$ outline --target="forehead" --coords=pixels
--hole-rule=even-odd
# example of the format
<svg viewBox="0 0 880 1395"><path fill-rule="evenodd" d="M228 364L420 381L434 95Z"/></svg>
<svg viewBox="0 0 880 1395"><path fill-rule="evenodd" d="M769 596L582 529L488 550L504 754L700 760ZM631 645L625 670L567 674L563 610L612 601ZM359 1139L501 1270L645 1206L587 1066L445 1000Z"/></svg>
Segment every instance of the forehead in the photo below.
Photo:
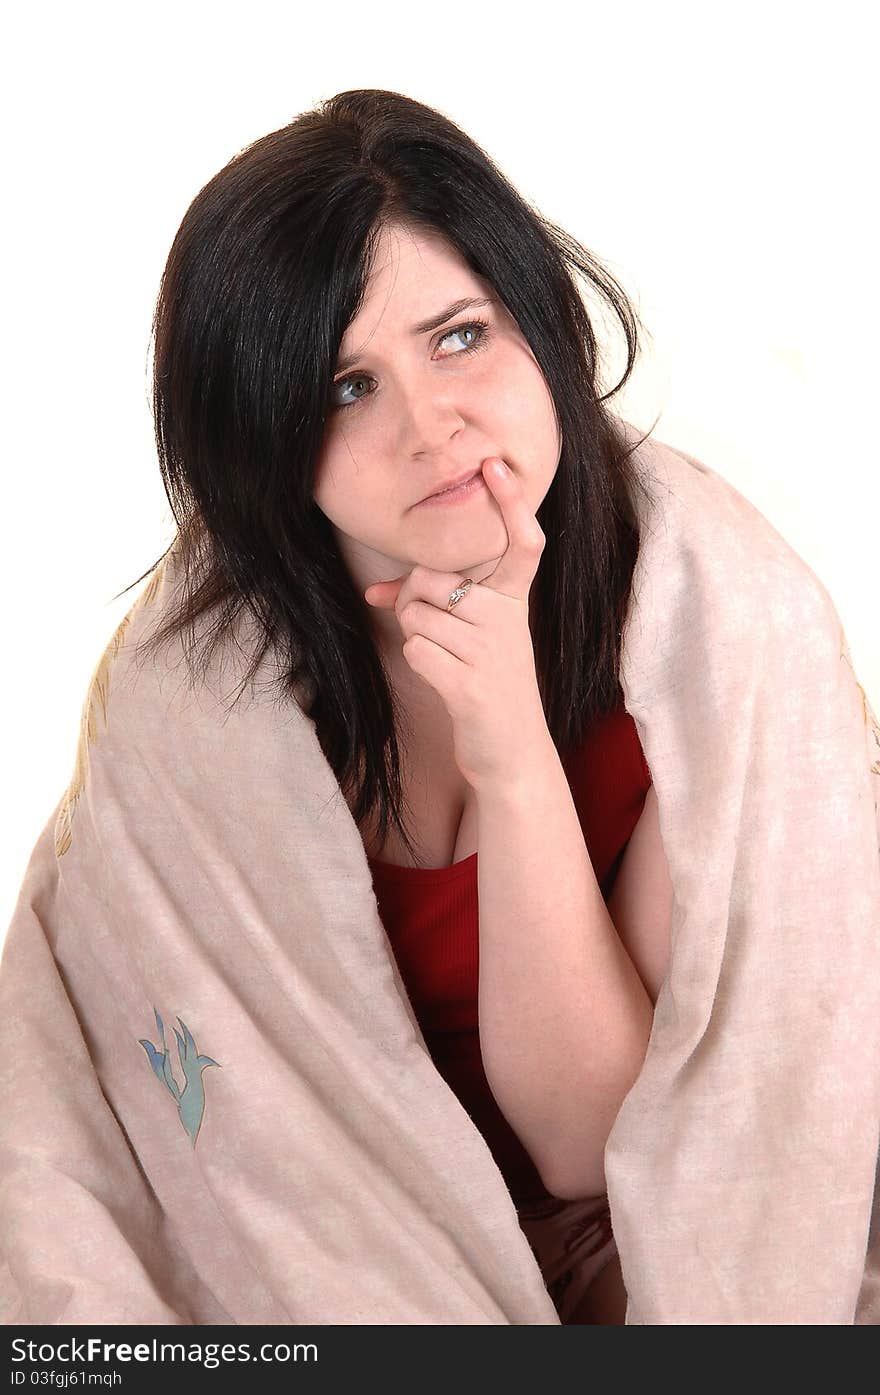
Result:
<svg viewBox="0 0 880 1395"><path fill-rule="evenodd" d="M362 340L382 328L410 330L416 322L438 312L454 300L474 296L491 296L492 290L488 283L474 273L461 255L440 233L395 225L383 229L377 240L367 279L364 298L360 309L347 328L341 348L341 354L351 353L360 347Z"/></svg>

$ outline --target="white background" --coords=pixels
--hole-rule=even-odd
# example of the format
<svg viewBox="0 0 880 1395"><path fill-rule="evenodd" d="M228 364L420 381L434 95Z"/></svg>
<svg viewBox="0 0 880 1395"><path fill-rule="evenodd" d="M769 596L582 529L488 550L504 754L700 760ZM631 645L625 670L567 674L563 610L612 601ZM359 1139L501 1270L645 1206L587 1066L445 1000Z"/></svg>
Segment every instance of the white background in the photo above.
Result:
<svg viewBox="0 0 880 1395"><path fill-rule="evenodd" d="M158 558L174 531L156 462L147 392L151 314L165 257L191 198L239 149L335 92L354 87L392 88L442 110L478 141L528 199L598 255L625 287L650 334L631 385L612 407L643 429L661 414L653 436L698 456L748 496L823 580L844 623L857 673L876 711L880 705L880 648L871 557L878 534L878 452L875 437L878 227L871 206L876 190L876 7L865 3L808 4L542 3L532 13L501 3L221 4L30 5L7 21L4 90L5 266L3 612L5 636L4 759L0 935L10 919L31 848L70 779L86 687L107 640L141 588L111 600Z"/></svg>

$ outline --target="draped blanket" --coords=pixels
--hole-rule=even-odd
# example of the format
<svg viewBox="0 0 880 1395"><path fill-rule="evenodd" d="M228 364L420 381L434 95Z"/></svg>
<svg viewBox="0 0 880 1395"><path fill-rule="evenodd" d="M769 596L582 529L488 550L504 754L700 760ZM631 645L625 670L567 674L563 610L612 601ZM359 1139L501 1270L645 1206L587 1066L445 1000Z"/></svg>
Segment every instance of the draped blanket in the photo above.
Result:
<svg viewBox="0 0 880 1395"><path fill-rule="evenodd" d="M7 1323L292 1324L559 1324L558 1314L489 1147L430 1059L380 920L362 841L303 703L278 704L271 656L235 707L244 662L228 645L195 691L174 648L144 662L136 646L161 617L181 577L173 549L116 630L88 687L73 777L32 851L0 964L0 1318ZM880 1124L880 728L854 673L840 619L824 586L768 521L729 483L698 460L650 439L634 455L651 501L637 499L644 534L624 637L620 684L652 772L674 895L671 955L643 1068L621 1107L605 1149L607 1191L632 1324L844 1324L880 1322L880 1239L875 1194Z"/></svg>

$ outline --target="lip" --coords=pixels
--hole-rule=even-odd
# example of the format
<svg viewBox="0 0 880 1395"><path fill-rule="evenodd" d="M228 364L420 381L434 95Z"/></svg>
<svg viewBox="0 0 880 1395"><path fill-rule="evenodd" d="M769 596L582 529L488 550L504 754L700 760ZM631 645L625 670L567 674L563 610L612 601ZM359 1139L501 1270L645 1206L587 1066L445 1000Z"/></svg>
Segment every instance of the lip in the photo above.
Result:
<svg viewBox="0 0 880 1395"><path fill-rule="evenodd" d="M419 502L418 506L427 505L444 505L458 502L473 496L486 487L481 467L465 476L456 486L446 488L427 496Z"/></svg>

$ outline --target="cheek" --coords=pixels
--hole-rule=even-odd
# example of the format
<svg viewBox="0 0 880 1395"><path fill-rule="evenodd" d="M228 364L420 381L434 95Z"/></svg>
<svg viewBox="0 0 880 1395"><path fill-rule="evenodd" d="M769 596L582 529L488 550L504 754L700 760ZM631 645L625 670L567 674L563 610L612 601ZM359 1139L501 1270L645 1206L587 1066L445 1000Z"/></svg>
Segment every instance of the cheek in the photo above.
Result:
<svg viewBox="0 0 880 1395"><path fill-rule="evenodd" d="M313 472L312 483L312 497L319 507L323 508L328 501L331 492L330 475L326 458L321 457L316 464Z"/></svg>
<svg viewBox="0 0 880 1395"><path fill-rule="evenodd" d="M356 464L350 451L343 442L343 446L323 449L314 469L312 493L313 501L335 527L352 536L359 536L366 528L380 526L388 517L387 501L377 494L376 474L360 451Z"/></svg>
<svg viewBox="0 0 880 1395"><path fill-rule="evenodd" d="M342 433L335 424L335 418L328 420L313 471L313 495L318 502L340 503L353 486L357 486L356 471L351 450Z"/></svg>
<svg viewBox="0 0 880 1395"><path fill-rule="evenodd" d="M320 509L334 522L338 522L340 515L346 512L346 500L353 496L347 480L347 470L351 467L350 457L346 466L346 459L335 449L324 447L316 463L313 475L312 497Z"/></svg>
<svg viewBox="0 0 880 1395"><path fill-rule="evenodd" d="M532 357L524 354L518 357L514 369L504 379L495 398L499 422L503 424L505 440L512 451L522 449L544 455L549 451L554 452L555 461L559 438L553 402L542 373Z"/></svg>

